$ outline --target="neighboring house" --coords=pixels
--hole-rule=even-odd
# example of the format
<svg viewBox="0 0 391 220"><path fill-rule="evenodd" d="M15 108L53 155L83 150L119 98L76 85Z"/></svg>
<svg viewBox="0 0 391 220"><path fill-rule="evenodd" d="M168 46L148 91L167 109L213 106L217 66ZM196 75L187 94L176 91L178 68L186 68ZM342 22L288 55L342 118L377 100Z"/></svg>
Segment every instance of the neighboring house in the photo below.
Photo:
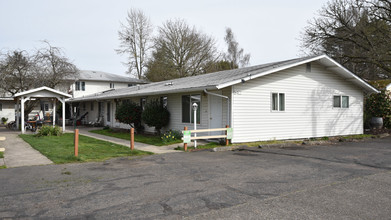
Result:
<svg viewBox="0 0 391 220"><path fill-rule="evenodd" d="M100 71L80 70L78 80L71 84L69 91L73 96L75 98L89 95L109 90L116 89L124 88L146 83L146 81L125 76L117 75Z"/></svg>
<svg viewBox="0 0 391 220"><path fill-rule="evenodd" d="M80 97L106 91L120 88L124 88L137 85L147 83L143 80L141 80L124 76L98 71L81 70L77 79L70 79L66 80L55 88L55 89L65 93L72 94L72 97ZM0 120L2 116L3 117L8 118L8 121L12 121L15 120L15 103L12 97L11 96L0 98L0 107L3 106L3 108L0 112ZM47 100L43 100L38 103L34 110L30 113L29 118L30 118L36 115L41 111L43 112L43 115L53 115L53 103ZM67 108L67 114L68 116L71 109ZM81 108L84 106L80 106Z"/></svg>
<svg viewBox="0 0 391 220"><path fill-rule="evenodd" d="M326 55L320 55L231 70L159 82L127 88L71 99L69 103L79 103L88 107L84 110L95 116L103 116L105 125L113 127L129 127L115 120L115 106L124 100L131 100L142 105L153 99L160 99L164 101L171 115L169 124L163 130L173 129L182 130L184 126L193 127L193 119L192 104L197 103L199 107L197 113L198 129L223 127L227 124L234 128L232 143L279 139L289 139L357 134L363 134L363 100L366 93L378 92L376 89ZM146 131L152 132L155 130L146 126ZM99 108L88 108L97 104Z"/></svg>
<svg viewBox="0 0 391 220"><path fill-rule="evenodd" d="M9 98L0 98L0 119L3 118L7 119L7 122L12 121L14 120L15 116L15 105L14 98L13 98L7 97Z"/></svg>

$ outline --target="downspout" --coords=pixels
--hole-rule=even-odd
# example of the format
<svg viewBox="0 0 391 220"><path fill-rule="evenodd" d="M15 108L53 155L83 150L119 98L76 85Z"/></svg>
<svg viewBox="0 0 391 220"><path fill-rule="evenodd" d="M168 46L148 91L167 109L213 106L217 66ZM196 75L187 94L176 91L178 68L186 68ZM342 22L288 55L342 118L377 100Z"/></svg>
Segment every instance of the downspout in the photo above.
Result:
<svg viewBox="0 0 391 220"><path fill-rule="evenodd" d="M231 126L230 123L230 101L228 96L226 96L210 92L207 91L207 89L204 89L204 92L207 94L212 95L223 98L227 99L227 123L230 127Z"/></svg>

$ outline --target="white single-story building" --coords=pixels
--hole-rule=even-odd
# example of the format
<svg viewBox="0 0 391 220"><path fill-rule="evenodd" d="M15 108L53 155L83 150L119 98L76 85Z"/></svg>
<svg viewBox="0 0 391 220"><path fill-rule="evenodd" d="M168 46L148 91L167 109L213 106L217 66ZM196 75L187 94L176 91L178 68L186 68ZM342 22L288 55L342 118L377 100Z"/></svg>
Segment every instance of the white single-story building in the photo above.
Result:
<svg viewBox="0 0 391 220"><path fill-rule="evenodd" d="M363 134L363 102L365 94L378 92L376 89L332 59L325 55L320 55L295 59L243 68L171 80L109 91L79 98L71 99L67 102L86 106L83 110L89 112L90 119L103 117L104 125L124 128L128 127L115 120L116 105L125 100L131 100L143 105L151 99L162 99L171 115L169 124L162 130L183 130L184 126L192 127L192 104L196 102L199 106L197 118L198 129L209 128L219 128L229 125L234 129L232 143L279 139L290 139L357 134ZM146 127L146 131L153 132L154 128Z"/></svg>

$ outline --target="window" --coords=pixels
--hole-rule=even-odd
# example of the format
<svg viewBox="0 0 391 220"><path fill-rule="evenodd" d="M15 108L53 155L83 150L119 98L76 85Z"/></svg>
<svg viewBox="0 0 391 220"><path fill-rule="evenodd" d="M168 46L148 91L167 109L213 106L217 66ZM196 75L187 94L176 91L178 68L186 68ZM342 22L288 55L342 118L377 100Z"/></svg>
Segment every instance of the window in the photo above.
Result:
<svg viewBox="0 0 391 220"><path fill-rule="evenodd" d="M44 104L44 109L45 111L49 111L49 104L47 103Z"/></svg>
<svg viewBox="0 0 391 220"><path fill-rule="evenodd" d="M86 104L87 103L83 102L82 109L84 111L86 111Z"/></svg>
<svg viewBox="0 0 391 220"><path fill-rule="evenodd" d="M167 96L162 96L164 97L160 97L160 100L163 106L163 107L167 108L168 101Z"/></svg>
<svg viewBox="0 0 391 220"><path fill-rule="evenodd" d="M272 93L272 97L271 103L272 107L272 111L285 111L285 94L283 93Z"/></svg>
<svg viewBox="0 0 391 220"><path fill-rule="evenodd" d="M110 102L107 102L107 122L110 122L111 120L111 107Z"/></svg>
<svg viewBox="0 0 391 220"><path fill-rule="evenodd" d="M2 103L0 103L0 111L2 111L3 105L2 107Z"/></svg>
<svg viewBox="0 0 391 220"><path fill-rule="evenodd" d="M140 101L140 105L142 110L144 110L144 109L146 102L146 98L141 98Z"/></svg>
<svg viewBox="0 0 391 220"><path fill-rule="evenodd" d="M128 87L135 86L135 84L128 84Z"/></svg>
<svg viewBox="0 0 391 220"><path fill-rule="evenodd" d="M333 99L333 107L336 108L349 108L349 96L334 96Z"/></svg>
<svg viewBox="0 0 391 220"><path fill-rule="evenodd" d="M110 83L110 88L114 88L114 83Z"/></svg>
<svg viewBox="0 0 391 220"><path fill-rule="evenodd" d="M91 111L94 111L94 104L95 103L91 102Z"/></svg>
<svg viewBox="0 0 391 220"><path fill-rule="evenodd" d="M76 82L75 83L75 91L81 91L79 90L84 91L85 91L85 82L82 82L78 81Z"/></svg>
<svg viewBox="0 0 391 220"><path fill-rule="evenodd" d="M196 119L197 123L200 124L200 120L201 104L201 96L200 94L196 94L194 95L186 95L182 96L182 122L185 123L194 123L194 114L192 105L195 103L198 105Z"/></svg>

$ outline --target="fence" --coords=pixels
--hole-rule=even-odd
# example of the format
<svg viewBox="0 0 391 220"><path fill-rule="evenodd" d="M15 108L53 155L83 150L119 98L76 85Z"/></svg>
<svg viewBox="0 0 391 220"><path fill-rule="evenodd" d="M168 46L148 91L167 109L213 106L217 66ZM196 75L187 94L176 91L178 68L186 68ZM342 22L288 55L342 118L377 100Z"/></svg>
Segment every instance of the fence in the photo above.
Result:
<svg viewBox="0 0 391 220"><path fill-rule="evenodd" d="M220 128L206 129L190 130L189 131L187 127L184 127L184 131L182 131L183 135L184 146L184 150L187 151L187 144L191 142L191 140L210 139L221 138L225 138L226 144L227 145L229 145L229 140L232 139L232 135L233 129L231 128L227 125L226 128ZM216 131L225 131L225 135L219 135L199 136L195 136L191 137L192 132L193 133L195 134L198 133L209 132L213 132Z"/></svg>

